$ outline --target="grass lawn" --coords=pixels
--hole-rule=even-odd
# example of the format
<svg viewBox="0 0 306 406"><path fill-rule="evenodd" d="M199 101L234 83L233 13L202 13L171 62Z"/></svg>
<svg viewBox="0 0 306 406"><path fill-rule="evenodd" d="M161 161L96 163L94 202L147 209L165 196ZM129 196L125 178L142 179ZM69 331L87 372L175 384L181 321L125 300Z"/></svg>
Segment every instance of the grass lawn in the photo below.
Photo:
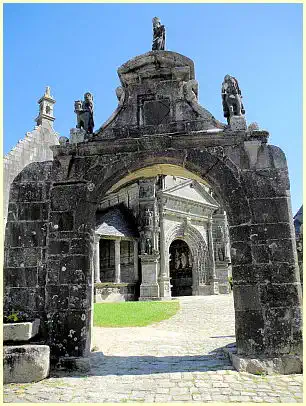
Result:
<svg viewBox="0 0 306 406"><path fill-rule="evenodd" d="M179 301L176 301L159 301L137 302L98 303L94 303L94 326L105 327L125 327L144 326L167 319L176 314L179 309Z"/></svg>

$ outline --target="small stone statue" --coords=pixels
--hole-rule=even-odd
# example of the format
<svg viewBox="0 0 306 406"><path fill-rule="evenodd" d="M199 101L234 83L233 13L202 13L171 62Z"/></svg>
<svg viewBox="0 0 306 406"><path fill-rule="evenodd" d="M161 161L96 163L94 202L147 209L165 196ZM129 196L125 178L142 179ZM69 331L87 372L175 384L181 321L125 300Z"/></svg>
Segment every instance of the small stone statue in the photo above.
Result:
<svg viewBox="0 0 306 406"><path fill-rule="evenodd" d="M145 224L146 226L150 226L150 228L153 224L153 212L148 208L147 207L145 214Z"/></svg>
<svg viewBox="0 0 306 406"><path fill-rule="evenodd" d="M83 128L86 132L88 134L92 134L94 126L93 111L94 110L93 97L91 93L87 92L84 96L84 101L75 101L75 110L74 110L77 115L77 128Z"/></svg>
<svg viewBox="0 0 306 406"><path fill-rule="evenodd" d="M146 254L151 255L152 255L152 243L150 238L146 238L145 249Z"/></svg>
<svg viewBox="0 0 306 406"><path fill-rule="evenodd" d="M222 245L218 243L217 244L217 248L218 260L223 262L224 260L225 262L225 247Z"/></svg>
<svg viewBox="0 0 306 406"><path fill-rule="evenodd" d="M165 26L161 24L160 20L158 17L154 17L152 21L153 23L153 39L152 50L165 50Z"/></svg>
<svg viewBox="0 0 306 406"><path fill-rule="evenodd" d="M145 254L146 250L146 243L145 238L143 235L140 240L140 246L141 254Z"/></svg>
<svg viewBox="0 0 306 406"><path fill-rule="evenodd" d="M230 118L233 116L240 116L245 114L244 107L241 100L242 98L241 92L238 83L237 79L229 75L226 75L222 84L222 88L221 92L222 94L222 100L224 115L227 119L228 124L230 124Z"/></svg>

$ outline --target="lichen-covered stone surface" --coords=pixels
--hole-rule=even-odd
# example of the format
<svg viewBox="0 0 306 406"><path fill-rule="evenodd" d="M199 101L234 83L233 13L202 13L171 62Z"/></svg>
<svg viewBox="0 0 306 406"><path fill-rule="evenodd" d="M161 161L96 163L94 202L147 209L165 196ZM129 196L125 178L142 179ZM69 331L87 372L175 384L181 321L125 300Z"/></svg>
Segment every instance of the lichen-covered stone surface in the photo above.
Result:
<svg viewBox="0 0 306 406"><path fill-rule="evenodd" d="M291 209L288 170L284 154L278 147L267 144L268 132L255 130L250 134L245 131L236 131L218 121L197 103L197 87L195 83L185 84L194 79L193 62L184 56L166 51L152 51L128 62L119 69L119 75L124 88L116 114L86 142L52 147L55 161L41 164L29 165L14 181L10 195L10 211L6 229L5 264L5 313L18 307L40 317L44 321L41 333L51 348L53 358L87 356L90 348L92 293L93 234L96 211L99 203L111 187L128 175L139 169L158 164L169 164L181 167L208 181L227 213L230 233L237 348L239 355L255 358L288 355L299 357L301 353L301 290Z"/></svg>
<svg viewBox="0 0 306 406"><path fill-rule="evenodd" d="M3 369L4 383L23 383L40 381L48 376L50 368L50 348L45 345L17 345L15 346L4 346L4 358Z"/></svg>

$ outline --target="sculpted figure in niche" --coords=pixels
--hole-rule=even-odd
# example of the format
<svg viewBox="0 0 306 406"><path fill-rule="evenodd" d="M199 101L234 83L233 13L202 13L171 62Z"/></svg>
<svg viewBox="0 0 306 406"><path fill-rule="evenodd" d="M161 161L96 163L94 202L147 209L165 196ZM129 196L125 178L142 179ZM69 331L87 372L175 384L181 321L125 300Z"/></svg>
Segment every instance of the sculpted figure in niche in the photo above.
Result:
<svg viewBox="0 0 306 406"><path fill-rule="evenodd" d="M238 83L237 79L229 75L226 75L222 84L222 91L221 89L222 96L222 100L224 115L227 119L228 124L230 124L230 119L233 115L238 116L245 114L244 107L242 103L242 97L240 89Z"/></svg>
<svg viewBox="0 0 306 406"><path fill-rule="evenodd" d="M223 226L219 225L217 228L216 232L217 244L216 242L217 251L217 255L218 261L225 261L225 234Z"/></svg>
<svg viewBox="0 0 306 406"><path fill-rule="evenodd" d="M145 236L142 236L140 240L140 246L141 254L144 254L146 251L146 243Z"/></svg>
<svg viewBox="0 0 306 406"><path fill-rule="evenodd" d="M185 253L183 251L181 254L181 264L182 268L186 268L187 264L187 257Z"/></svg>
<svg viewBox="0 0 306 406"><path fill-rule="evenodd" d="M94 126L93 111L94 110L93 97L91 93L87 92L84 96L84 101L75 101L75 110L74 110L77 115L77 128L83 128L86 132L88 134L92 134Z"/></svg>
<svg viewBox="0 0 306 406"><path fill-rule="evenodd" d="M153 215L152 211L148 208L147 207L145 214L145 225L148 226L152 226L153 224Z"/></svg>
<svg viewBox="0 0 306 406"><path fill-rule="evenodd" d="M178 251L179 250L176 250L175 255L175 269L178 270L181 264L180 259L180 255Z"/></svg>
<svg viewBox="0 0 306 406"><path fill-rule="evenodd" d="M146 238L146 242L145 249L146 254L151 255L152 255L152 243L150 238Z"/></svg>
<svg viewBox="0 0 306 406"><path fill-rule="evenodd" d="M158 17L154 17L152 21L153 23L153 39L152 50L165 50L165 28L163 24L162 26L160 20Z"/></svg>

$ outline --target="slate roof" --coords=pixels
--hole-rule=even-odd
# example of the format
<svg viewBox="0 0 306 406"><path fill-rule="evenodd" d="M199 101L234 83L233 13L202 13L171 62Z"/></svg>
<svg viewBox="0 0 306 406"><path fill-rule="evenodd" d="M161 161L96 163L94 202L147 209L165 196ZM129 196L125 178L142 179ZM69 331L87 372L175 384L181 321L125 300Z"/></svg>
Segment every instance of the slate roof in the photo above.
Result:
<svg viewBox="0 0 306 406"><path fill-rule="evenodd" d="M303 204L295 215L294 218L294 223L295 231L297 235L299 234L301 229L301 225L303 224Z"/></svg>
<svg viewBox="0 0 306 406"><path fill-rule="evenodd" d="M96 222L96 233L103 235L118 237L123 237L136 238L139 236L135 222L131 214L123 211L120 207L114 207L107 211L108 212L97 213Z"/></svg>

